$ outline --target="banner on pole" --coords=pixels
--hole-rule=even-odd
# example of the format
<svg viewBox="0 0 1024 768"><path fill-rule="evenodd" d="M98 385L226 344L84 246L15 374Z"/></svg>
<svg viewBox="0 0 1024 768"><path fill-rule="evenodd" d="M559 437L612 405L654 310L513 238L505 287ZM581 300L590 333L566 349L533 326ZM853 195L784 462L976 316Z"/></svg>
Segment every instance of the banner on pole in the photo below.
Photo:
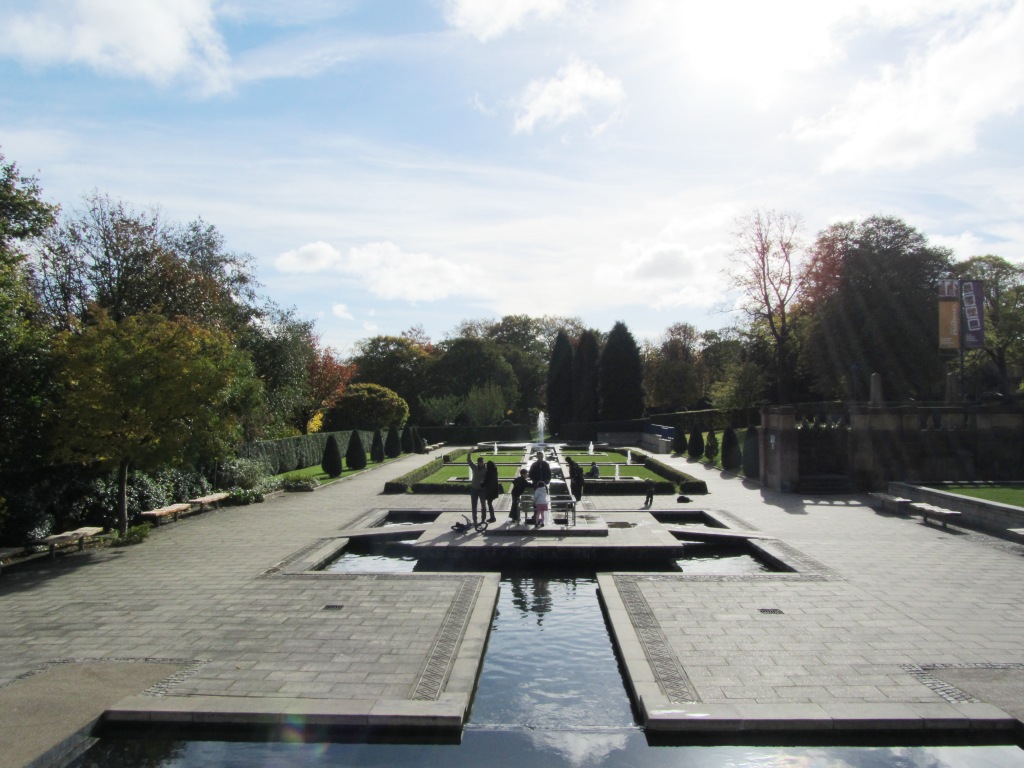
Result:
<svg viewBox="0 0 1024 768"><path fill-rule="evenodd" d="M938 285L938 308L939 330L938 328L939 350L960 350L960 320L959 281L955 279L941 279Z"/></svg>
<svg viewBox="0 0 1024 768"><path fill-rule="evenodd" d="M982 349L984 345L984 338L983 281L963 281L961 288L961 304L963 308L963 340L965 349Z"/></svg>

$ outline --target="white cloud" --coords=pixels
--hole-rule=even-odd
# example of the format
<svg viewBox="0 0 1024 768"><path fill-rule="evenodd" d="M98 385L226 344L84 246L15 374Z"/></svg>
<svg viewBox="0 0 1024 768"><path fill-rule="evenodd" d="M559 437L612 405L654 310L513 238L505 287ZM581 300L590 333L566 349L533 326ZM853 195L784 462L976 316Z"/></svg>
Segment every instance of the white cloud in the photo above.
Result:
<svg viewBox="0 0 1024 768"><path fill-rule="evenodd" d="M346 305L342 303L337 303L332 305L331 310L333 316L340 319L353 320L354 317Z"/></svg>
<svg viewBox="0 0 1024 768"><path fill-rule="evenodd" d="M380 298L393 300L420 301L435 301L462 294L468 295L478 291L477 286L481 285L480 270L475 267L465 267L427 253L414 253L404 252L392 242L375 242L351 249L342 267L343 271L361 279L372 294Z"/></svg>
<svg viewBox="0 0 1024 768"><path fill-rule="evenodd" d="M511 30L521 28L529 17L534 17L545 21L561 15L567 11L570 0L447 0L445 8L445 18L450 25L467 32L481 41L487 41L501 36Z"/></svg>
<svg viewBox="0 0 1024 768"><path fill-rule="evenodd" d="M592 106L603 110L607 120L609 109L613 115L615 110L625 99L625 92L620 81L607 75L594 64L574 58L552 78L532 81L521 96L519 110L515 120L515 133L531 133L538 124L561 125L574 118L589 115Z"/></svg>
<svg viewBox="0 0 1024 768"><path fill-rule="evenodd" d="M223 91L229 87L229 59L224 42L214 26L214 16L210 0L41 0L14 11L0 12L0 48L19 60L35 65L83 64L101 73L140 78L163 85L180 76L197 82L205 92Z"/></svg>
<svg viewBox="0 0 1024 768"><path fill-rule="evenodd" d="M342 260L342 255L332 246L326 242L318 241L303 246L297 249L288 251L281 254L275 259L274 263L277 269L283 272L290 273L298 272L305 273L322 272L338 266Z"/></svg>
<svg viewBox="0 0 1024 768"><path fill-rule="evenodd" d="M821 140L835 145L823 164L824 170L888 168L910 168L944 156L964 154L975 150L979 127L991 117L1018 112L1024 101L1024 3L1016 1L1010 8L991 11L964 33L935 35L925 51L912 54L901 67L887 66L875 80L858 83L845 101L818 120L801 119L792 131L799 140Z"/></svg>

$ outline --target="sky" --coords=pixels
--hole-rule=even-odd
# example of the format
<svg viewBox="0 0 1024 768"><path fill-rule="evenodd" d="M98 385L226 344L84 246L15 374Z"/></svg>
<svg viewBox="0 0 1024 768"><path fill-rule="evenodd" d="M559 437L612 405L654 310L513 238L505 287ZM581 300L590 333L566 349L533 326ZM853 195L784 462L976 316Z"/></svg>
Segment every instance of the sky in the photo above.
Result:
<svg viewBox="0 0 1024 768"><path fill-rule="evenodd" d="M987 252L1024 262L1024 0L716 0L132 0L5 0L0 6L0 152L39 181L46 199L74 211L92 189L182 222L201 217L224 233L228 249L250 254L265 296L315 322L324 342L347 354L358 340L420 326L437 342L463 321L513 314L575 316L602 332L623 320L637 338L655 340L674 322L715 330L738 321L728 275L738 217L769 208L800 216L805 243L830 224L879 214L898 216L962 259Z"/></svg>

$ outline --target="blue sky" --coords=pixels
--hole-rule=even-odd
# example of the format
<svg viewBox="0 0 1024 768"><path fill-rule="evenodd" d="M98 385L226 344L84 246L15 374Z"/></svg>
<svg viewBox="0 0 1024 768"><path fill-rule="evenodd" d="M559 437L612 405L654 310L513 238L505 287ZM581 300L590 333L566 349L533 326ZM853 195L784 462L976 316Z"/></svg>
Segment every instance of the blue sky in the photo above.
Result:
<svg viewBox="0 0 1024 768"><path fill-rule="evenodd" d="M47 198L71 209L93 188L143 207L159 204L172 220L202 217L222 230L231 249L251 253L266 295L316 321L325 341L343 351L359 339L421 325L438 341L461 320L513 313L575 315L602 331L623 319L637 337L654 339L676 321L714 329L733 322L727 276L736 218L760 207L801 215L806 241L832 222L880 213L900 216L961 258L984 253L1024 260L1024 0L803 0L691 2L678 0L4 0L0 16L0 151L39 178Z"/></svg>

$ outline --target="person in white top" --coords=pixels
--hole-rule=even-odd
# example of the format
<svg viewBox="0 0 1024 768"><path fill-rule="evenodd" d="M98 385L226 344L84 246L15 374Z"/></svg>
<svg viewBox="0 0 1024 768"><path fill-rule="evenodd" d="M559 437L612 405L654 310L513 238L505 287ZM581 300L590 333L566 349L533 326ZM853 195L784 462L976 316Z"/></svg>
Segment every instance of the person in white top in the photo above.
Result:
<svg viewBox="0 0 1024 768"><path fill-rule="evenodd" d="M551 522L551 515L549 507L550 498L546 484L539 481L534 491L534 523L535 527L542 527Z"/></svg>

